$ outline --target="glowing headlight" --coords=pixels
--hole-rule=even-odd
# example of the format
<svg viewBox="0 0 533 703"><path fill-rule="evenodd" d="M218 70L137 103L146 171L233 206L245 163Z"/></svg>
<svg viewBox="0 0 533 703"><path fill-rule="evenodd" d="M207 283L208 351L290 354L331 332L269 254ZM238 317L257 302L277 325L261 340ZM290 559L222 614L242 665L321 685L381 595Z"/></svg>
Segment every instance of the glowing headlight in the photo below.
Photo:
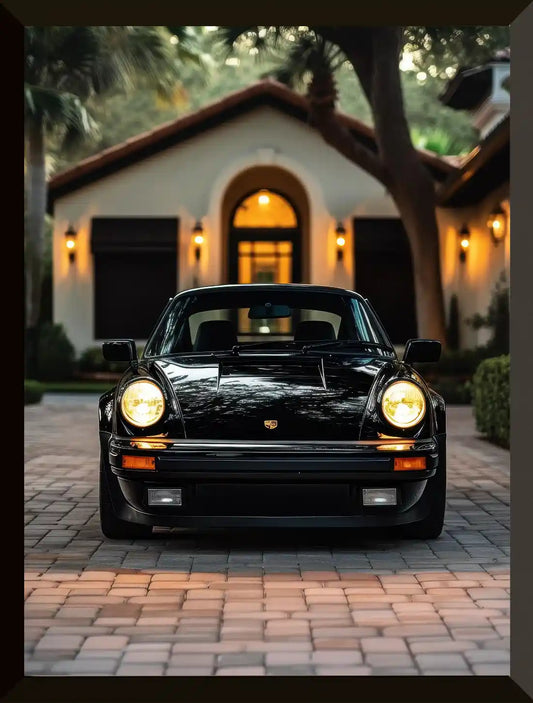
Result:
<svg viewBox="0 0 533 703"><path fill-rule="evenodd" d="M121 404L121 410L124 417L129 423L139 427L145 427L154 424L162 417L165 407L164 397L160 388L153 382L146 380L140 380L132 383L127 387L122 397Z"/></svg>
<svg viewBox="0 0 533 703"><path fill-rule="evenodd" d="M426 409L426 404L424 396L421 390L414 384L408 381L398 381L391 384L384 392L381 403L382 409L385 417L392 425L402 428L409 428L419 423L425 415Z"/></svg>

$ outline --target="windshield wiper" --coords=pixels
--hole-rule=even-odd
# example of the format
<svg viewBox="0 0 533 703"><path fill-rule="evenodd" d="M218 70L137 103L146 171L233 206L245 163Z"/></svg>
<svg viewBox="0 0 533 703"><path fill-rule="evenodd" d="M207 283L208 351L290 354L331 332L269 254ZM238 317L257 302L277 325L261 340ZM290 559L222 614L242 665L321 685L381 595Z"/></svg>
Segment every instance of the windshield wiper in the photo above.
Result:
<svg viewBox="0 0 533 703"><path fill-rule="evenodd" d="M331 340L327 341L319 342L304 345L302 348L302 354L306 354L308 351L323 347L334 346L354 346L381 349L393 353L393 349L387 345L379 343L361 340Z"/></svg>

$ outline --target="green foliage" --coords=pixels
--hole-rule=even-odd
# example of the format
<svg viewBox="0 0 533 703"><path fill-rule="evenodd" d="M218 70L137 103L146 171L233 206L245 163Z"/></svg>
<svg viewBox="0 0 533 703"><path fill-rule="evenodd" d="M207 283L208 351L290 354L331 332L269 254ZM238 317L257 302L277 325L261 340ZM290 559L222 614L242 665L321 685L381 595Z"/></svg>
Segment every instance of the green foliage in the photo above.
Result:
<svg viewBox="0 0 533 703"><path fill-rule="evenodd" d="M510 369L510 358L508 354L484 360L479 366L473 378L473 400L476 423L478 430L490 440L503 447L510 447L510 387L509 383Z"/></svg>
<svg viewBox="0 0 533 703"><path fill-rule="evenodd" d="M128 366L128 362L111 362L106 360L103 355L101 346L93 346L84 350L81 354L78 361L78 369L80 373L97 373L101 372L118 373L122 373ZM139 359L142 355L144 346L138 346L137 352Z"/></svg>
<svg viewBox="0 0 533 703"><path fill-rule="evenodd" d="M487 354L493 356L509 353L510 316L509 301L509 287L505 285L505 279L503 276L496 285L493 291L488 309L485 315L476 314L466 322L475 329L488 328L492 330L492 335L486 346Z"/></svg>
<svg viewBox="0 0 533 703"><path fill-rule="evenodd" d="M510 43L510 32L508 26L470 26L450 26L440 27L408 26L404 31L404 48L412 53L415 64L419 70L426 70L432 75L445 79L450 76L450 72L445 69L456 69L467 66L472 67L482 65L491 59L499 52L509 47Z"/></svg>
<svg viewBox="0 0 533 703"><path fill-rule="evenodd" d="M75 351L73 346L68 338L62 325L49 323L45 323L40 328L37 349L37 378L40 380L65 380L71 378L74 372L75 360Z"/></svg>
<svg viewBox="0 0 533 703"><path fill-rule="evenodd" d="M470 381L459 381L455 379L443 377L439 379L436 383L430 383L431 387L443 397L446 403L450 404L469 405L472 401L472 385Z"/></svg>
<svg viewBox="0 0 533 703"><path fill-rule="evenodd" d="M293 65L298 57L292 37L306 32L297 28L268 28L263 37L245 35L238 40L230 52L218 33L206 31L203 27L167 27L178 41L175 46L180 62L178 76L179 88L170 102L158 102L152 89L142 84L126 92L116 91L103 97L94 95L87 103L89 111L100 127L94 140L85 142L69 155L59 143L51 145L55 171L61 170L88 156L203 106L269 75L305 91L307 73L304 62L299 62L300 68L293 73L285 59L292 54ZM479 138L466 112L453 110L439 102L438 98L449 76L429 73L423 83L417 80L415 71L403 71L402 78L406 114L411 128L415 146L442 154L463 154L475 146ZM468 43L470 55L459 40L469 28L449 28L438 28L439 34L451 36L445 55L447 67L455 67L465 62L479 63L494 50L508 45L508 28L472 28L473 43ZM332 53L332 48L328 47L336 75L339 109L372 125L371 111L351 64ZM427 69L436 49L430 46L416 57L420 67ZM225 27L226 33L231 41L243 31L254 27ZM414 41L421 42L423 37L417 28L408 28L416 33ZM475 32L481 32L483 45L477 45ZM262 51L267 44L270 50ZM191 61L185 58L192 53Z"/></svg>
<svg viewBox="0 0 533 703"><path fill-rule="evenodd" d="M44 387L38 381L32 380L24 380L24 405L35 404L39 403L41 401L44 390Z"/></svg>
<svg viewBox="0 0 533 703"><path fill-rule="evenodd" d="M78 381L49 382L45 382L42 384L46 393L88 393L101 394L113 388L114 387L113 382L91 381Z"/></svg>
<svg viewBox="0 0 533 703"><path fill-rule="evenodd" d="M104 359L101 346L94 346L88 348L81 353L78 363L78 370L82 373L92 373L103 372L122 373L127 367L127 362L110 362Z"/></svg>
<svg viewBox="0 0 533 703"><path fill-rule="evenodd" d="M37 27L28 25L25 30L26 57L24 90L26 119L44 126L56 149L67 151L81 142L80 138L95 137L98 131L98 122L94 114L95 105L102 96L131 93L136 87L140 87L171 103L174 99L179 79L180 60L192 60L192 40L181 49L171 42L171 34L166 28L157 26L88 26L84 27L54 26Z"/></svg>
<svg viewBox="0 0 533 703"><path fill-rule="evenodd" d="M454 351L458 350L460 346L460 335L459 316L458 299L456 294L452 294L450 301L447 332L447 346L449 350Z"/></svg>
<svg viewBox="0 0 533 703"><path fill-rule="evenodd" d="M479 347L474 349L460 349L456 350L448 349L443 352L439 361L433 364L424 364L421 370L424 376L429 378L454 377L464 379L469 379L474 373L481 362L491 355L484 347Z"/></svg>

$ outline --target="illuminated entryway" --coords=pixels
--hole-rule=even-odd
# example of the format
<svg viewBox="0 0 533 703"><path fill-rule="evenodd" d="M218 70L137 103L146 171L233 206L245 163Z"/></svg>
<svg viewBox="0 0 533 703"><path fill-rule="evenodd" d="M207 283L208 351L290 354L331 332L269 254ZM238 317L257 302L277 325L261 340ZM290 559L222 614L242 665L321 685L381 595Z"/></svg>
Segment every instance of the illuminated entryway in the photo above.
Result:
<svg viewBox="0 0 533 703"><path fill-rule="evenodd" d="M290 195L275 187L259 187L245 193L233 201L233 207L229 210L228 243L228 278L230 283L287 283L302 282L302 224L300 214ZM238 322L240 334L259 334L264 331L261 326L267 325L267 321L250 320L245 315ZM287 318L269 321L271 329L274 324L276 333L283 334L290 333L290 322ZM267 183L274 179L266 178Z"/></svg>
<svg viewBox="0 0 533 703"><path fill-rule="evenodd" d="M231 219L229 237L229 280L234 283L287 283L301 281L301 235L297 214L294 207L284 195L271 189L262 188L244 196L234 209Z"/></svg>

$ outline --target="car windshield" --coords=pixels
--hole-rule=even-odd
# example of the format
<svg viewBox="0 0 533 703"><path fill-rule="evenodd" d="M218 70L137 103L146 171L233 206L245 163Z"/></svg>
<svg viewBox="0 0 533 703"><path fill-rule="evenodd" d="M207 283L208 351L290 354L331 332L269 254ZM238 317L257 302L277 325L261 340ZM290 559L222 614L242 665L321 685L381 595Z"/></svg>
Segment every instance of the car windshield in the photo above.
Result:
<svg viewBox="0 0 533 703"><path fill-rule="evenodd" d="M376 354L395 354L390 341L370 306L358 298L340 293L299 290L256 290L244 289L239 291L211 291L191 293L178 297L170 303L145 348L144 357L179 354L227 352L238 353L268 349L277 350L310 350L314 347L328 353L345 353L359 349Z"/></svg>

